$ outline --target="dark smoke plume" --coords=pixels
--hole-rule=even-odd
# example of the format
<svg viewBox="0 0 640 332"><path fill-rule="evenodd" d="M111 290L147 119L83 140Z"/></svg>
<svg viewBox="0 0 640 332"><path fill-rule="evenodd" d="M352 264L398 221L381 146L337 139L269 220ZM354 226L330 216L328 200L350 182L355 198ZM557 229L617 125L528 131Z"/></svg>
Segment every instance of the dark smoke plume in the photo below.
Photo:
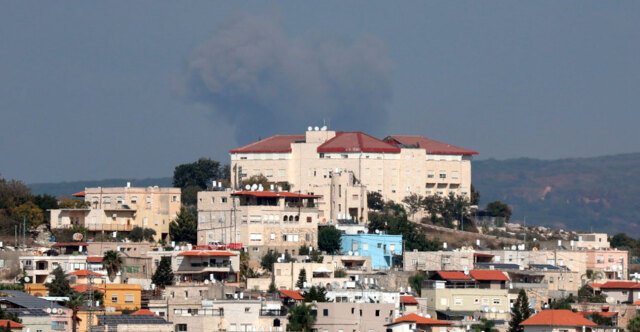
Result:
<svg viewBox="0 0 640 332"><path fill-rule="evenodd" d="M242 15L230 20L219 29L212 38L197 47L188 59L186 73L178 89L188 100L208 105L213 109L215 121L222 120L234 126L238 143L246 143L260 137L264 138L274 134L289 134L302 133L308 125L322 125L322 119L330 119L330 129L345 130L361 130L373 133L381 133L388 119L388 110L393 94L392 82L393 66L384 46L379 40L369 37L359 39L347 44L332 40L305 40L288 36L276 22L262 16Z"/></svg>

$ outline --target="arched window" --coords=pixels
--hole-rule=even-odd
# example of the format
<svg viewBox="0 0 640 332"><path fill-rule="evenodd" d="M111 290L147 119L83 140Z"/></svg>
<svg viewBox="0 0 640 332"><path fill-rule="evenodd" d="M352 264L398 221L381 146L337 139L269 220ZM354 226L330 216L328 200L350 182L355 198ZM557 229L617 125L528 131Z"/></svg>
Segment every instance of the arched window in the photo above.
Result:
<svg viewBox="0 0 640 332"><path fill-rule="evenodd" d="M299 220L299 215L296 215L295 217L295 221L298 222Z"/></svg>
<svg viewBox="0 0 640 332"><path fill-rule="evenodd" d="M288 216L286 215L283 216L283 221L286 222L288 221Z"/></svg>

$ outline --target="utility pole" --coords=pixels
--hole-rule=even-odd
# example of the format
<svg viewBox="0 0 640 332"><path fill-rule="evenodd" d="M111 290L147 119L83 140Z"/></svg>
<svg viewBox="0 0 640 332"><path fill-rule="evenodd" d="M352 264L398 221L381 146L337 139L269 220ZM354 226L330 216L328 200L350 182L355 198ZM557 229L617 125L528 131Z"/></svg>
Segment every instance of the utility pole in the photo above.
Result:
<svg viewBox="0 0 640 332"><path fill-rule="evenodd" d="M26 248L26 216L24 216L23 219L23 247Z"/></svg>
<svg viewBox="0 0 640 332"><path fill-rule="evenodd" d="M93 269L92 269L88 271L89 273L89 302L90 300L89 308L89 312L87 322L87 331L91 331L92 322L92 318L94 302L94 298L93 277Z"/></svg>

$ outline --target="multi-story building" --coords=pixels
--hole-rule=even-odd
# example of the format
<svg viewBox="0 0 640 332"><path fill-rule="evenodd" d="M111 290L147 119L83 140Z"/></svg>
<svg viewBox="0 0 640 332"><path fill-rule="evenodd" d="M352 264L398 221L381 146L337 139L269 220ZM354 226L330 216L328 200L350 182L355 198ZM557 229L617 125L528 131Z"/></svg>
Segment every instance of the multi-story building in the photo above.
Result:
<svg viewBox="0 0 640 332"><path fill-rule="evenodd" d="M395 315L395 305L392 303L342 303L325 302L316 304L316 319L312 328L318 331L328 331L332 332L347 331L370 331L383 332L387 330L384 325L392 322Z"/></svg>
<svg viewBox="0 0 640 332"><path fill-rule="evenodd" d="M323 128L310 129L303 135L277 135L231 150L231 180L233 188L239 188L243 180L254 175L263 174L272 182L289 184L293 190L303 193L313 193L321 195L328 201L330 185L335 173L349 172L369 191L376 191L382 194L384 199L399 202L406 196L415 193L423 195L447 195L451 193L467 196L470 194L471 177L471 159L477 152L465 149L419 136L389 136L382 140L360 132L339 132L327 130ZM332 214L323 208L321 217L331 219L338 218L345 213L353 219L358 220L365 215L360 209L366 206L366 198L363 194L354 192L343 198L346 205L338 206L338 215Z"/></svg>
<svg viewBox="0 0 640 332"><path fill-rule="evenodd" d="M419 270L426 271L455 271L468 270L472 269L475 261L476 254L472 251L429 251L423 252L415 250L417 251L405 251L403 255L403 269L406 271L415 271Z"/></svg>
<svg viewBox="0 0 640 332"><path fill-rule="evenodd" d="M275 263L273 268L274 274L273 278L247 278L247 289L254 290L268 290L272 281L275 284L276 288L282 290L287 290L295 289L301 270L305 270L307 287L316 286L325 286L328 284L334 284L339 286L343 286L347 282L351 280L345 276L336 277L334 266L331 262L318 263L308 262L310 263L288 262L286 263Z"/></svg>
<svg viewBox="0 0 640 332"><path fill-rule="evenodd" d="M374 234L343 234L341 237L341 250L343 254L348 253L355 256L371 256L372 270L389 270L394 264L394 258L402 256L403 249L402 242L402 235Z"/></svg>
<svg viewBox="0 0 640 332"><path fill-rule="evenodd" d="M242 243L253 259L262 255L266 250L275 249L282 253L286 252L294 255L302 245L317 247L317 228L319 220L319 213L317 201L321 196L287 192L269 191L203 191L198 193L198 245L204 245L218 243Z"/></svg>
<svg viewBox="0 0 640 332"><path fill-rule="evenodd" d="M74 196L83 197L89 206L85 208L57 209L51 210L51 229L70 228L77 225L87 228L91 234L110 234L114 232L122 232L127 233L135 227L149 228L156 231L155 240L168 240L170 222L174 220L180 209L181 188L139 187L130 187L128 183L126 187L96 188L87 188L82 192L74 194Z"/></svg>

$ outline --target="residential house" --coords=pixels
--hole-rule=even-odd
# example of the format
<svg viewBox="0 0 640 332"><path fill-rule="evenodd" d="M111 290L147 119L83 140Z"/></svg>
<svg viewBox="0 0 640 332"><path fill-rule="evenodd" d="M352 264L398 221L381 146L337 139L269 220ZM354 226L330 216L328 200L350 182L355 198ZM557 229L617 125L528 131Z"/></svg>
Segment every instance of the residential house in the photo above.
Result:
<svg viewBox="0 0 640 332"><path fill-rule="evenodd" d="M37 308L30 309L26 308L9 308L4 311L9 314L16 314L21 321L24 331L28 331L35 332L39 331L42 332L52 332L52 318L50 314L45 310Z"/></svg>
<svg viewBox="0 0 640 332"><path fill-rule="evenodd" d="M140 309L141 307L141 293L142 289L140 285L134 284L106 284L101 286L104 290L104 305L107 309L112 308L116 311Z"/></svg>
<svg viewBox="0 0 640 332"><path fill-rule="evenodd" d="M180 188L161 188L157 186L141 188L130 187L128 183L126 187L94 188L87 188L82 192L73 195L77 197L83 197L89 206L85 208L57 209L50 210L51 229L64 229L76 226L82 226L88 229L91 235L99 234L104 235L121 232L126 234L131 231L134 227L149 228L156 231L155 240L168 240L169 224L176 216L180 209L180 202L181 192Z"/></svg>
<svg viewBox="0 0 640 332"><path fill-rule="evenodd" d="M433 332L444 332L449 331L449 327L454 324L450 322L438 320L412 313L395 319L394 323L387 324L387 332L410 332L420 330L418 331Z"/></svg>
<svg viewBox="0 0 640 332"><path fill-rule="evenodd" d="M422 252L416 250L412 251L406 251L403 253L404 271L416 271L420 270L425 271L460 271L473 269L474 259L476 254L472 251L430 251Z"/></svg>
<svg viewBox="0 0 640 332"><path fill-rule="evenodd" d="M348 253L357 256L371 256L372 270L387 270L394 266L395 259L400 260L403 253L402 235L374 234L343 234L341 237L341 251L343 254Z"/></svg>
<svg viewBox="0 0 640 332"><path fill-rule="evenodd" d="M0 292L0 307L7 310L18 309L29 309L40 310L44 312L50 312L51 325L51 329L55 331L64 331L69 332L71 329L71 321L72 313L71 309L61 306L54 302L30 295L20 291L4 290Z"/></svg>
<svg viewBox="0 0 640 332"><path fill-rule="evenodd" d="M11 332L19 332L26 331L25 326L19 323L10 320L4 319L0 319L0 326L5 327L9 327Z"/></svg>
<svg viewBox="0 0 640 332"><path fill-rule="evenodd" d="M554 332L590 332L595 331L597 324L583 317L583 315L579 313L575 313L570 310L544 310L527 319L520 324L524 329L525 332L541 332L545 331Z"/></svg>
<svg viewBox="0 0 640 332"><path fill-rule="evenodd" d="M321 303L317 303L313 310L316 314L316 319L312 327L318 331L336 332L343 331L366 331L385 332L386 328L384 325L392 322L395 314L395 305L392 303L338 303L325 302Z"/></svg>
<svg viewBox="0 0 640 332"><path fill-rule="evenodd" d="M616 304L625 303L630 304L636 301L640 300L640 284L636 281L608 281L604 283L590 283L589 286L597 293L601 293L605 295L608 303Z"/></svg>
<svg viewBox="0 0 640 332"><path fill-rule="evenodd" d="M471 181L471 159L477 152L465 149L419 136L389 136L381 140L361 132L340 132L311 127L302 135L277 135L231 150L231 180L233 188L239 188L243 180L253 175L264 174L271 182L288 183L291 187L304 193L314 192L327 199L329 186L336 169L340 172L351 172L360 184L370 191L376 191L382 194L384 199L399 202L406 196L416 193L423 195L439 194L444 196L452 193L469 197ZM337 215L323 208L321 218L333 219L345 214L357 220L365 216L366 197L360 194L356 199L352 195L336 198L336 204L342 204ZM318 191L321 186L326 191ZM327 200L333 202L333 198Z"/></svg>
<svg viewBox="0 0 640 332"><path fill-rule="evenodd" d="M289 262L285 263L275 263L273 268L274 274L273 281L277 289L295 289L301 270L305 269L306 277L306 287L311 287L312 285L325 287L329 285L343 286L345 282L351 282L351 279L344 277L336 277L333 264L329 263L320 263ZM254 290L268 290L269 286L272 282L272 278L247 278L247 289Z"/></svg>
<svg viewBox="0 0 640 332"><path fill-rule="evenodd" d="M151 315L131 315L109 314L97 315L97 325L91 326L90 332L174 332L174 325L160 317Z"/></svg>

